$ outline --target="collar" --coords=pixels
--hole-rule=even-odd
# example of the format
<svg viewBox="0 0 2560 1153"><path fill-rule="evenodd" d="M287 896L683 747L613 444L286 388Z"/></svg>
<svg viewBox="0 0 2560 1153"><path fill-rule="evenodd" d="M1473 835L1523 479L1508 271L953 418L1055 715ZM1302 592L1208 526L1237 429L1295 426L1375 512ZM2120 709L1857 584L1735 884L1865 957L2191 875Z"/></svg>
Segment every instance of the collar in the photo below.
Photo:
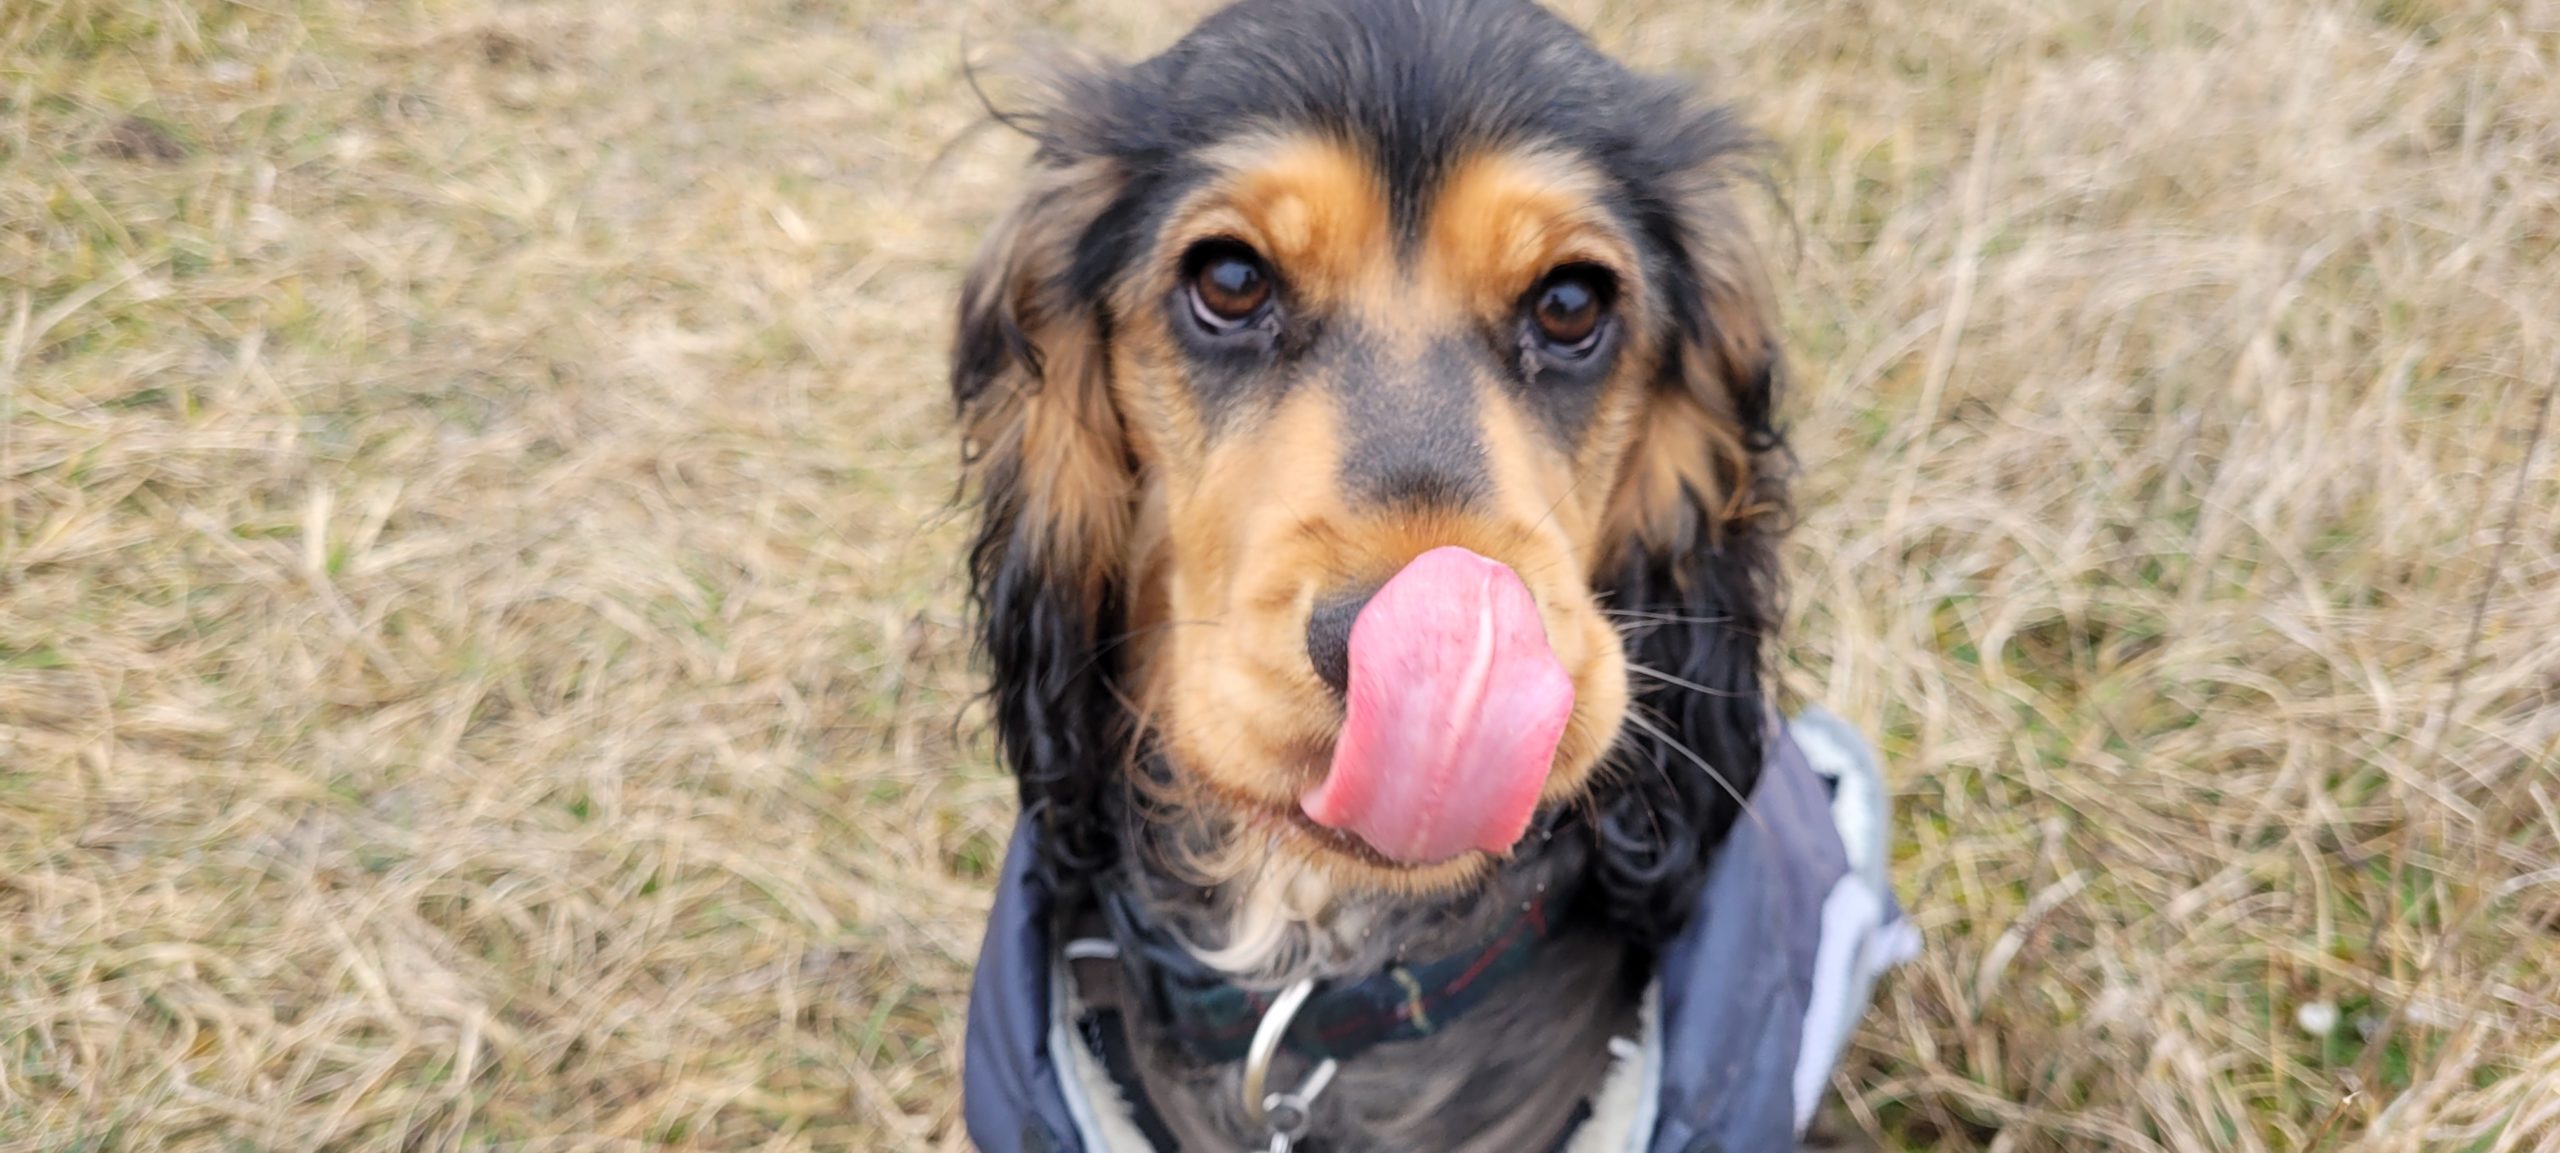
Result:
<svg viewBox="0 0 2560 1153"><path fill-rule="evenodd" d="M1479 1004L1507 980L1528 968L1570 910L1571 890L1538 894L1484 937L1451 954L1425 961L1394 963L1362 980L1321 982L1292 1018L1281 1046L1311 1061L1346 1060L1380 1044L1427 1037ZM1282 990L1242 987L1197 959L1167 931L1147 920L1132 897L1115 890L1101 903L1138 1011L1149 1021L1165 1024L1177 1041L1202 1060L1221 1063L1243 1060L1257 1026Z"/></svg>
<svg viewBox="0 0 2560 1153"><path fill-rule="evenodd" d="M1801 747L1780 729L1747 814L1720 847L1687 929L1654 958L1654 1011L1637 1054L1625 1057L1640 1096L1620 1138L1592 1125L1571 1144L1572 1153L1782 1153L1791 1150L1862 1010L1875 975L1917 949L1917 935L1894 900L1884 873L1887 820L1882 774L1856 730L1819 712L1788 726L1807 738ZM1090 1094L1073 1068L1094 1052L1095 1006L1076 1007L1064 973L1074 945L1052 936L1062 921L1041 861L1037 821L1022 820L1009 847L972 985L962 1107L971 1141L988 1153L1173 1153L1171 1144L1153 1133L1117 1140L1096 1117L1096 1109L1121 1107L1112 1087ZM1488 997L1517 942L1485 945L1460 954L1487 959L1484 972L1463 983L1434 964L1405 967L1418 985L1429 968L1444 1000ZM1549 931L1572 911L1558 898L1541 911L1528 937ZM1450 1009L1424 996L1422 1017L1445 1025ZM1168 1009L1154 1020L1173 1020L1174 992L1161 992ZM1159 956L1196 965L1178 948ZM1375 989L1374 980L1330 990Z"/></svg>

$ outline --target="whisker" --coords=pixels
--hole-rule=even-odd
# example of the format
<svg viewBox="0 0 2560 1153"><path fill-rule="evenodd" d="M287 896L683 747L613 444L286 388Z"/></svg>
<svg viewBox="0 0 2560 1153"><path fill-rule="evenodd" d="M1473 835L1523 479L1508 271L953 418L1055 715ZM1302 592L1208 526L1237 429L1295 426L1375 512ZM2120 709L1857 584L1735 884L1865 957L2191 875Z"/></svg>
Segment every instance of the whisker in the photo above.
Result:
<svg viewBox="0 0 2560 1153"><path fill-rule="evenodd" d="M1178 619L1163 621L1129 630L1112 637L1098 641L1084 663L1078 667L1077 675L1082 675L1091 671L1107 656L1126 643L1155 630L1180 625L1197 625L1220 626L1225 622L1220 618L1202 619Z"/></svg>
<svg viewBox="0 0 2560 1153"><path fill-rule="evenodd" d="M1714 698L1743 700L1754 698L1757 694L1750 692L1713 688L1628 660L1624 666L1631 672L1638 673L1668 684Z"/></svg>
<svg viewBox="0 0 2560 1153"><path fill-rule="evenodd" d="M1179 626L1222 626L1224 622L1221 617L1190 619L1174 619L1157 622L1129 630L1098 642L1099 647L1108 648L1122 644L1152 631Z"/></svg>
<svg viewBox="0 0 2560 1153"><path fill-rule="evenodd" d="M1708 617L1686 615L1648 610L1603 608L1599 610L1605 615L1666 622L1709 625L1729 625L1739 619L1731 615Z"/></svg>
<svg viewBox="0 0 2560 1153"><path fill-rule="evenodd" d="M1588 477L1587 474L1578 473L1566 489L1549 507L1536 524L1533 525L1531 531L1541 528L1552 518L1563 503L1574 495Z"/></svg>
<svg viewBox="0 0 2560 1153"><path fill-rule="evenodd" d="M1746 812L1756 816L1749 800L1732 785L1729 780L1711 766L1697 753L1643 716L1640 711L1631 709L1625 715L1625 720L1641 729L1684 757L1715 781Z"/></svg>

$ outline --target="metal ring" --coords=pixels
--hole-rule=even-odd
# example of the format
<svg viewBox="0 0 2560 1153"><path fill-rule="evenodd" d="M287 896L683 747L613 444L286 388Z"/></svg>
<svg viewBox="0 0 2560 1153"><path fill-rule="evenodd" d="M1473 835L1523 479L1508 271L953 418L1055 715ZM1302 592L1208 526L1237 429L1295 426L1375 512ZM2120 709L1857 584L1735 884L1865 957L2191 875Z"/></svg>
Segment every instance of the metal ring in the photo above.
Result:
<svg viewBox="0 0 2560 1153"><path fill-rule="evenodd" d="M1270 1094L1264 1100L1267 1128L1274 1133L1296 1140L1305 1136L1313 1121L1312 1104L1330 1084L1338 1068L1338 1061L1328 1058L1313 1070L1295 1092Z"/></svg>
<svg viewBox="0 0 2560 1153"><path fill-rule="evenodd" d="M1300 980L1283 991L1262 1017L1250 1042L1243 1074L1242 1092L1247 1120L1257 1126L1265 1123L1268 1113L1265 1091L1270 1065L1292 1020L1315 990L1316 981L1312 976Z"/></svg>

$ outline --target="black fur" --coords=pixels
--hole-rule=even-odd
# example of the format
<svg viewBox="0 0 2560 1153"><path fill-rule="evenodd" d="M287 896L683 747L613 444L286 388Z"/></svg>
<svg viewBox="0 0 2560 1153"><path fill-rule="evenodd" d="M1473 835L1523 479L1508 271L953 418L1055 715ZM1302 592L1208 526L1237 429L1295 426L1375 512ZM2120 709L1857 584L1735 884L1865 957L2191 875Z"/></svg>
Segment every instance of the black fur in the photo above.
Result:
<svg viewBox="0 0 2560 1153"><path fill-rule="evenodd" d="M968 569L979 649L993 672L989 696L998 743L1016 780L1020 806L1042 829L1043 868L1064 909L1079 904L1085 887L1116 858L1109 810L1132 731L1119 691L1121 637L1103 632L1123 619L1124 583L1112 566L1081 564L1077 577L1064 576L1060 564L1077 560L1044 551L1037 528L1046 511L1030 507L1019 455L977 444L979 524L970 549ZM1076 387L1077 381L1045 381L1046 365L1025 331L1033 323L1013 285L971 283L964 299L953 373L955 400L963 412L985 402L1015 369L1029 379L1022 387ZM1002 278L1016 271L999 267L979 273Z"/></svg>
<svg viewBox="0 0 2560 1153"><path fill-rule="evenodd" d="M1777 622L1778 576L1774 526L1746 524L1729 528L1721 540L1708 539L1706 513L1693 498L1680 547L1665 552L1633 547L1620 560L1606 603L1621 619L1629 662L1663 675L1631 674L1632 714L1612 754L1608 782L1597 788L1590 811L1594 869L1610 922L1631 940L1645 946L1661 945L1685 926L1713 856L1760 777L1769 715L1762 674L1768 639ZM1769 422L1770 388L1763 382L1745 413L1753 445L1769 460L1784 451L1779 433ZM1783 515L1775 480L1763 480L1771 518Z"/></svg>
<svg viewBox="0 0 2560 1153"><path fill-rule="evenodd" d="M1086 885L1112 864L1117 854L1108 807L1121 784L1116 773L1129 762L1127 714L1117 690L1119 645L1100 631L1100 622L1120 619L1121 595L1115 582L1090 601L1049 580L1028 549L1018 546L1020 509L1000 510L993 499L971 554L971 574L979 624L978 642L993 671L991 696L996 732L1016 781L1020 806L1040 824L1046 871L1064 910L1078 906Z"/></svg>
<svg viewBox="0 0 2560 1153"><path fill-rule="evenodd" d="M1034 270L1021 293L1089 312L1107 330L1110 293L1180 190L1199 177L1198 150L1260 126L1322 129L1366 150L1388 179L1391 214L1408 243L1448 166L1468 150L1500 144L1555 144L1584 154L1615 183L1613 208L1647 244L1646 276L1673 310L1683 357L1712 356L1713 254L1698 250L1697 198L1751 141L1725 110L1694 105L1679 84L1629 73L1548 12L1522 0L1247 0L1215 14L1164 55L1128 68L1063 76L1038 114L1006 117L1039 140L1037 165L1053 172L1100 161L1118 183L1099 210L1080 223L1062 268ZM1766 718L1761 661L1776 616L1775 513L1725 525L1694 499L1685 531L1658 549L1633 548L1601 590L1630 633L1629 659L1698 689L1635 673L1636 707L1664 738L1631 721L1577 828L1589 837L1594 870L1613 929L1641 944L1663 941L1681 929L1713 853L1758 778ZM1028 810L1043 822L1052 884L1072 896L1116 856L1112 814L1135 739L1116 682L1125 587L1063 576L1071 558L1033 555L1015 462L992 460L981 473L982 521L969 564L981 646L994 671L995 728ZM1041 386L1041 359L1017 293L972 286L954 357L954 394L965 412L1010 372ZM1707 379L1729 389L1760 469L1749 479L1763 510L1783 509L1773 364L1716 365L1704 372L1673 364L1664 388ZM1694 751L1713 776L1672 744Z"/></svg>

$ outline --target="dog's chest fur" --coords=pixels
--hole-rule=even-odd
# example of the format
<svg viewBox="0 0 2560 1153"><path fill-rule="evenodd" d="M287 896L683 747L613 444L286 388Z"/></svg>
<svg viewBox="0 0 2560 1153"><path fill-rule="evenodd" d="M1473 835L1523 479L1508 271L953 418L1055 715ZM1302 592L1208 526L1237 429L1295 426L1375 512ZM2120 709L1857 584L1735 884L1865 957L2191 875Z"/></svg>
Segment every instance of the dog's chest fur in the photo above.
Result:
<svg viewBox="0 0 2560 1153"><path fill-rule="evenodd" d="M1597 1093L1612 1064L1611 1039L1636 1033L1640 978L1631 974L1627 948L1596 930L1568 926L1540 950L1532 967L1513 976L1488 998L1424 1038L1379 1045L1342 1062L1336 1078L1314 1103L1309 1136L1295 1147L1302 1153L1497 1153L1538 1153L1555 1147L1582 1104ZM1276 990L1305 977L1360 981L1393 963L1443 956L1483 941L1535 897L1578 879L1583 850L1557 838L1513 863L1476 893L1444 901L1326 892L1322 882L1269 868L1252 877L1205 888L1182 884L1145 865L1124 866L1127 881L1147 896L1147 914L1239 984ZM1244 1115L1241 1063L1203 1064L1155 1022L1138 1022L1132 1033L1135 1063L1154 1107L1186 1153L1265 1150L1270 1137ZM1311 1063L1284 1051L1271 1068L1270 1090L1289 1091L1306 1080Z"/></svg>

